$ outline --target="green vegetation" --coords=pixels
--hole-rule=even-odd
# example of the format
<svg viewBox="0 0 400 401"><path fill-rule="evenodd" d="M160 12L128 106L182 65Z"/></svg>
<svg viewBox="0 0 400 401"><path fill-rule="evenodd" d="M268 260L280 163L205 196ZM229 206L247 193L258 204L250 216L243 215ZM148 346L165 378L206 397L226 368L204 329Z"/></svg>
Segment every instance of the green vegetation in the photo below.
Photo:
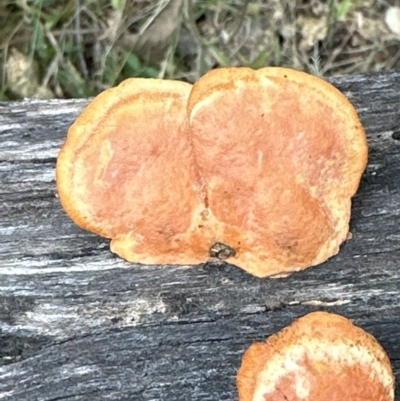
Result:
<svg viewBox="0 0 400 401"><path fill-rule="evenodd" d="M245 65L257 68L268 65L290 66L324 76L348 73L358 73L400 67L400 37L384 22L387 9L395 7L396 0L139 0L1 0L0 5L0 100L16 99L26 97L84 97L91 96L131 76L175 78L192 82L211 68L230 65Z"/></svg>

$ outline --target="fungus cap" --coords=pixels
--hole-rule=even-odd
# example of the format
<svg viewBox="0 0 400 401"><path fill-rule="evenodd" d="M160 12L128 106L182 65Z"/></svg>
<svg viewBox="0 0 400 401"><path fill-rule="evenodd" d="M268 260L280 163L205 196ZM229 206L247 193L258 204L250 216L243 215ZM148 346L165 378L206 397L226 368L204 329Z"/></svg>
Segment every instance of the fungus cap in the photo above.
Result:
<svg viewBox="0 0 400 401"><path fill-rule="evenodd" d="M324 80L298 71L282 68L265 68L255 71L248 68L222 68L208 72L193 85L175 81L151 79L130 79L96 97L71 127L57 162L57 183L61 202L72 219L82 227L112 239L111 249L122 257L133 262L165 264L184 264L204 262L211 258L228 261L259 277L288 273L321 263L336 253L348 234L352 197L356 191L367 160L367 143L363 128L354 108L343 94Z"/></svg>
<svg viewBox="0 0 400 401"><path fill-rule="evenodd" d="M57 183L60 200L65 210L79 226L112 239L111 247L128 260L146 263L198 263L205 258L206 253L201 259L183 244L182 240L191 224L193 211L201 204L196 183L198 179L192 159L189 138L187 134L186 106L192 85L181 82L156 79L133 78L125 81L117 87L106 90L92 101L69 129L67 140L61 150L57 162Z"/></svg>
<svg viewBox="0 0 400 401"><path fill-rule="evenodd" d="M239 401L282 401L286 400L297 401L394 401L394 377L388 356L373 336L353 324L345 317L325 312L313 312L299 319L290 326L271 336L264 342L255 343L245 352L237 378Z"/></svg>
<svg viewBox="0 0 400 401"><path fill-rule="evenodd" d="M189 97L188 114L195 158L203 179L209 207L216 219L231 227L240 228L240 234L234 237L224 236L220 241L236 249L235 256L228 260L258 276L287 273L321 263L339 251L339 247L348 235L351 209L351 198L357 190L362 173L366 166L368 150L365 132L354 108L342 93L324 80L302 72L284 68L264 68L256 71L246 68L229 68L210 71L195 84Z"/></svg>

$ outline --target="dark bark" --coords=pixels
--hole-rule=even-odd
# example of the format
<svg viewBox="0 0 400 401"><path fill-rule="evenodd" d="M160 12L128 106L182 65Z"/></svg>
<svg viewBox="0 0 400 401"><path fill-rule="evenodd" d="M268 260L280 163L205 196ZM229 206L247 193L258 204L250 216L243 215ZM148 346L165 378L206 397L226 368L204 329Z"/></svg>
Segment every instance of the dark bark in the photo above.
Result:
<svg viewBox="0 0 400 401"><path fill-rule="evenodd" d="M229 264L207 264L196 266L147 266L128 264L110 253L107 240L81 230L64 213L56 196L54 170L57 153L65 138L68 127L88 102L84 100L27 101L0 104L0 365L0 399L8 401L61 400L211 400L237 400L235 377L244 350L255 340L263 339L305 313L322 309L343 314L375 335L388 352L399 382L400 374L400 71L368 75L336 77L333 81L355 104L367 131L370 148L369 163L354 201L351 228L353 238L343 245L339 254L320 266L280 279L258 279Z"/></svg>

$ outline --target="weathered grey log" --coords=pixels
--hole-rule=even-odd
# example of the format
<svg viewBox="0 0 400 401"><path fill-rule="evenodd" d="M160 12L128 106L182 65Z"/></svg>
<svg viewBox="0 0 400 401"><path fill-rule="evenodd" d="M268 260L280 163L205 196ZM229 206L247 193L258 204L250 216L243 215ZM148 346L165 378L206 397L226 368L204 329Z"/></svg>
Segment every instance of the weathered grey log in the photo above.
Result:
<svg viewBox="0 0 400 401"><path fill-rule="evenodd" d="M0 400L12 401L59 400L89 401L96 400L237 400L235 378L243 352L254 340L262 339L309 311L322 309L343 314L375 335L389 353L397 379L400 383L400 71L368 75L337 77L332 82L345 92L356 106L367 130L370 147L370 159L359 190L354 199L351 229L354 237L343 246L340 253L324 264L282 279L257 279L232 266L207 264L196 266L143 266L126 263L109 252L108 241L79 229L64 213L56 196L54 170L57 153L66 136L68 127L86 104L87 100L26 101L0 104L0 365Z"/></svg>

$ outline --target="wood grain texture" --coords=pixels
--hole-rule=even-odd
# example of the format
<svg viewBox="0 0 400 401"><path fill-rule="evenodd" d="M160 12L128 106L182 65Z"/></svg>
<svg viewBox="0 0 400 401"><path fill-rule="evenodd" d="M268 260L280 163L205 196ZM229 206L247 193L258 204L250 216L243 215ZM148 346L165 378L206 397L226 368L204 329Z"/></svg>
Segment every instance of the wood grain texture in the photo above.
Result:
<svg viewBox="0 0 400 401"><path fill-rule="evenodd" d="M0 400L12 401L59 400L89 401L96 400L237 400L235 377L244 350L255 340L263 339L305 313L322 309L343 314L376 336L390 356L397 378L400 383L400 71L368 75L337 77L333 81L355 104L367 131L370 148L369 163L358 192L354 199L351 227L353 238L344 244L339 254L320 266L280 279L257 279L230 265L207 264L196 266L147 266L128 264L109 252L108 241L80 229L71 222L62 209L56 195L54 172L56 157L69 126L88 102L84 100L25 101L14 103L0 103L0 365Z"/></svg>

